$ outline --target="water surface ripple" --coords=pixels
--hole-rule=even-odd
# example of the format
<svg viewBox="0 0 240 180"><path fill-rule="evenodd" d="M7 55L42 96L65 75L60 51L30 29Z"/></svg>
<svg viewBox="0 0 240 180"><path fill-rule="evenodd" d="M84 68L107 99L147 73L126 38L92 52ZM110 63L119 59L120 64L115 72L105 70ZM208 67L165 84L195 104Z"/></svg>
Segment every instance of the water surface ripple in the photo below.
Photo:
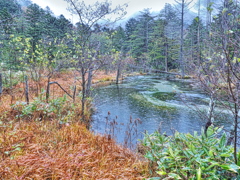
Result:
<svg viewBox="0 0 240 180"><path fill-rule="evenodd" d="M94 90L94 98L95 112L93 116L92 130L97 133L108 133L114 135L118 142L122 143L127 136L125 133L131 131L132 135L131 141L136 142L137 139L141 139L144 132L151 133L159 129L167 134L171 135L176 130L185 133L193 133L193 131L201 131L201 127L205 124L204 113L207 111L209 98L205 94L198 90L192 88L191 82L182 80L167 80L163 78L155 76L135 76L126 78L123 83L118 85L114 84L105 87L101 87ZM134 119L141 119L141 124L134 125ZM219 125L228 123L219 121Z"/></svg>

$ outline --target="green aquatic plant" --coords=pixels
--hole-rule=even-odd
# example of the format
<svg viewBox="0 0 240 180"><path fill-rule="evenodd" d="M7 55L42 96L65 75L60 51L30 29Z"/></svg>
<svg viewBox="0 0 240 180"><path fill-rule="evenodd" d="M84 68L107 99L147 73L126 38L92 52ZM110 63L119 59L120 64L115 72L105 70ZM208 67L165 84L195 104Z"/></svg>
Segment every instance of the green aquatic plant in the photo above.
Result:
<svg viewBox="0 0 240 180"><path fill-rule="evenodd" d="M177 94L176 92L156 92L152 94L153 97L162 101L173 100L174 100Z"/></svg>
<svg viewBox="0 0 240 180"><path fill-rule="evenodd" d="M147 91L154 92L155 92L159 89L153 87L149 87L148 89L147 87Z"/></svg>
<svg viewBox="0 0 240 180"><path fill-rule="evenodd" d="M135 103L139 106L145 107L152 108L165 111L174 111L177 109L174 107L168 106L168 105L163 102L164 103L155 104L148 99L143 95L138 93L134 93L130 95L130 98L133 99L134 103Z"/></svg>

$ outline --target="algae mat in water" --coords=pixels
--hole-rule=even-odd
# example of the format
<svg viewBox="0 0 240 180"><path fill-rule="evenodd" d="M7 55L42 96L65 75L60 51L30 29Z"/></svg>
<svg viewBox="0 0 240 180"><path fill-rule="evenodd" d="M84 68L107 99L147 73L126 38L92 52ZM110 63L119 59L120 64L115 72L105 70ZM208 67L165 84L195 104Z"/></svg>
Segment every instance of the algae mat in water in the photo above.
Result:
<svg viewBox="0 0 240 180"><path fill-rule="evenodd" d="M155 104L154 101L151 100L151 98L146 98L144 95L136 93L134 93L129 96L139 105L145 107L151 108L155 108L161 110L163 110L172 111L177 109L175 107L171 107L166 104L163 102L159 102L159 104Z"/></svg>
<svg viewBox="0 0 240 180"><path fill-rule="evenodd" d="M152 98L153 97L159 100L164 101L170 100L174 100L177 98L175 97L177 93L173 92L156 92L152 94Z"/></svg>

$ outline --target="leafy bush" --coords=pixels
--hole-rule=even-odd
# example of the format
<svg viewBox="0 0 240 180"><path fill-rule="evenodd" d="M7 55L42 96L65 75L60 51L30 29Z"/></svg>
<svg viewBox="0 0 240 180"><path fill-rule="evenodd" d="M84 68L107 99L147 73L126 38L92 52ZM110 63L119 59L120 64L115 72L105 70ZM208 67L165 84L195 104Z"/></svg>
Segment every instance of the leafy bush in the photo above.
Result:
<svg viewBox="0 0 240 180"><path fill-rule="evenodd" d="M145 134L142 144L145 149L145 157L155 164L157 170L155 170L159 177L151 178L154 179L182 179L191 180L195 179L199 180L204 179L212 179L210 180L219 179L236 179L239 171L240 167L234 163L233 151L233 147L226 145L226 133L220 133L222 129L220 128L209 127L206 137L203 131L200 136L196 131L193 135L176 132L173 136L167 136L158 132L151 134Z"/></svg>
<svg viewBox="0 0 240 180"><path fill-rule="evenodd" d="M20 71L15 72L13 71L3 71L2 74L3 78L2 76L3 86L5 88L11 88L24 80L24 76L22 72Z"/></svg>
<svg viewBox="0 0 240 180"><path fill-rule="evenodd" d="M13 108L17 110L19 112L17 116L17 118L21 118L25 119L28 118L36 120L41 120L55 118L59 119L62 123L66 123L71 117L74 112L69 110L70 109L74 110L74 107L70 106L67 100L66 96L62 97L50 100L49 103L47 103L39 98L35 98L35 100L29 104L25 102L17 102L17 103L13 105ZM69 105L69 108L65 107Z"/></svg>

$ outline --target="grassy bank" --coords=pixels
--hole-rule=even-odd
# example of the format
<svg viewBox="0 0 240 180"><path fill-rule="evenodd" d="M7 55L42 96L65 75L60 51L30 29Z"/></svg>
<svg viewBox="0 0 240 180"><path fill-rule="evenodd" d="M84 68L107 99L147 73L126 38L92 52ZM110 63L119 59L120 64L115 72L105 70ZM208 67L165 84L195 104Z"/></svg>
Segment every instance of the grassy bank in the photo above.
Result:
<svg viewBox="0 0 240 180"><path fill-rule="evenodd" d="M5 89L1 97L0 106L0 133L0 179L97 179L142 179L148 175L147 164L145 161L140 161L141 158L136 154L116 144L112 138L98 135L95 135L87 129L85 125L81 123L81 104L79 100L72 102L59 87L53 85L50 90L50 102L45 102L45 92L40 90L46 88L47 79L43 79L39 82L29 81L29 89L30 101L29 105L25 103L24 91L25 87L25 83L19 83L10 89ZM71 92L73 81L73 74L69 72L55 74L52 80L58 82L66 91ZM93 83L98 84L101 82L112 81L116 74L105 75L101 72L94 76ZM91 103L89 103L86 112L85 117L90 118L91 110ZM80 86L76 90L81 91Z"/></svg>

